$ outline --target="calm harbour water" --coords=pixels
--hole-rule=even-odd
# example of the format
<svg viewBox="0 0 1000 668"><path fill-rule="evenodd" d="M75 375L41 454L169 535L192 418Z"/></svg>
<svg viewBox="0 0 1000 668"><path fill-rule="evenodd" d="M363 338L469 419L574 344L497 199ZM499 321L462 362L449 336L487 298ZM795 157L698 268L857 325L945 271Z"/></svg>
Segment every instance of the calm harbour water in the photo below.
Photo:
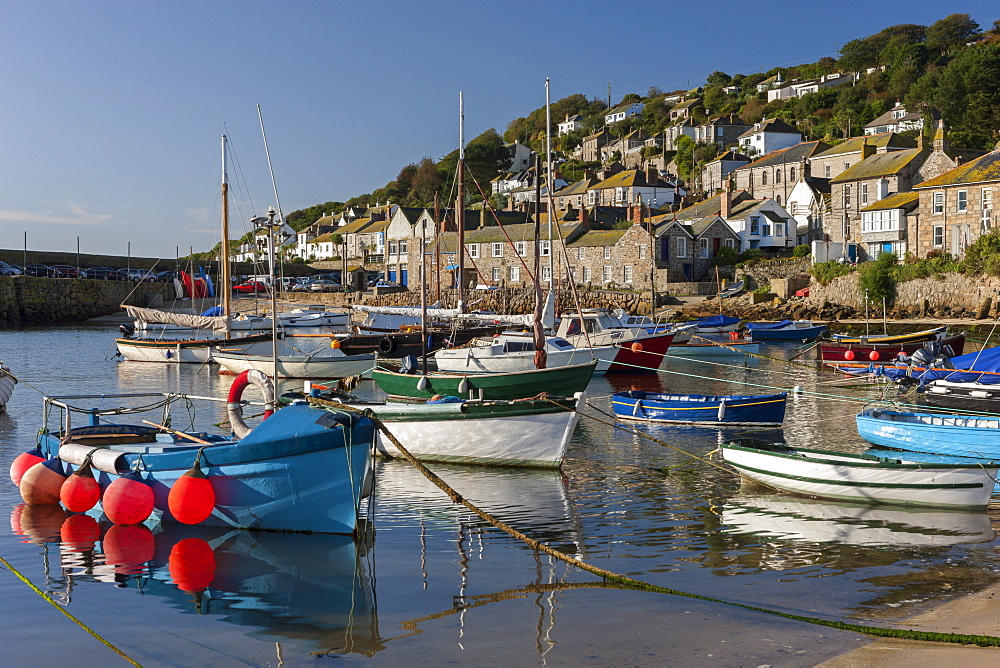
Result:
<svg viewBox="0 0 1000 668"><path fill-rule="evenodd" d="M232 379L195 365L125 363L111 360L115 328L106 324L0 332L0 357L22 381L0 422L0 510L20 531L0 531L0 556L106 639L143 665L305 665L330 661L437 664L756 665L808 666L870 641L867 637L696 599L616 588L522 544L451 502L404 461L379 462L367 539L213 531L164 524L134 538L153 555L135 568L114 567L108 535L92 549L59 541L65 514L27 510L5 472L16 455L31 447L42 420L40 391L55 395L109 392L176 391L224 397ZM430 466L462 494L517 530L594 565L660 586L769 609L836 620L888 625L927 606L977 590L999 578L1000 564L994 525L1000 514L872 509L741 490L736 476L672 448L704 456L735 431L700 428L627 425L667 446L583 417L561 472ZM804 386L806 393L790 399L784 428L759 435L782 437L794 445L861 451L853 416L875 390L830 387L831 375L774 361L726 362L727 366L670 360L670 374L594 379L588 414L607 422L612 391L632 388L704 393L756 393L764 387ZM113 665L121 659L42 600L10 572L0 570L5 665ZM201 572L170 557L175 544L189 536L203 537L214 550L215 568ZM196 414L197 427L212 431L222 412ZM784 358L799 352L790 344L763 347L766 354ZM210 584L200 595L181 590L185 582L201 578ZM357 393L378 396L368 380Z"/></svg>

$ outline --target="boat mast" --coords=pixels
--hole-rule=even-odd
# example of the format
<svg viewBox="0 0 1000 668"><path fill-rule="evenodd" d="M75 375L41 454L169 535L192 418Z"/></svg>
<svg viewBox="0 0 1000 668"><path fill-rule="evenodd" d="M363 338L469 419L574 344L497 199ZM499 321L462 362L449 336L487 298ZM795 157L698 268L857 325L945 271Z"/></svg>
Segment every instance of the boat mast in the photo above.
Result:
<svg viewBox="0 0 1000 668"><path fill-rule="evenodd" d="M220 251L220 284L219 288L223 294L223 315L226 319L226 333L228 338L229 330L229 321L231 309L231 297L232 287L230 275L229 253L228 192L227 153L227 138L225 134L221 138L222 160L222 243Z"/></svg>
<svg viewBox="0 0 1000 668"><path fill-rule="evenodd" d="M464 313L464 269L465 265L464 252L464 230L465 226L464 213L464 202L465 196L464 177L464 96L461 90L459 99L460 113L459 156L457 171L457 180L458 178L455 219L458 229L458 293L457 308L460 313Z"/></svg>
<svg viewBox="0 0 1000 668"><path fill-rule="evenodd" d="M550 136L551 123L550 106L550 81L547 76L545 85L546 97L546 170L548 178L548 237L550 246L549 257L550 282L549 285L550 291L553 287L555 281L554 264L553 227L553 200L552 195L553 185L551 176L552 172L551 164L552 158ZM540 173L536 173L536 178L540 178Z"/></svg>
<svg viewBox="0 0 1000 668"><path fill-rule="evenodd" d="M533 317L533 341L535 349L534 363L537 370L546 368L547 354L545 347L545 334L543 322L543 297L540 278L540 213L541 209L540 194L540 176L541 170L540 157L536 153L535 166L535 209L534 232L534 283L535 301Z"/></svg>

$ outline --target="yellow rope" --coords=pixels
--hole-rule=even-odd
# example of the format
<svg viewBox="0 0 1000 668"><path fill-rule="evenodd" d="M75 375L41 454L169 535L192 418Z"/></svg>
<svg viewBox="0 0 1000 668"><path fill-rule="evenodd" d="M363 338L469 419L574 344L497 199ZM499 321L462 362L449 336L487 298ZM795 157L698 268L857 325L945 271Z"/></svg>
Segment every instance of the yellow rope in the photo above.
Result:
<svg viewBox="0 0 1000 668"><path fill-rule="evenodd" d="M17 577L26 584L37 594L57 609L99 641L119 655L131 664L140 668L141 665L116 647L82 622L35 585L2 557L0 557L0 562Z"/></svg>

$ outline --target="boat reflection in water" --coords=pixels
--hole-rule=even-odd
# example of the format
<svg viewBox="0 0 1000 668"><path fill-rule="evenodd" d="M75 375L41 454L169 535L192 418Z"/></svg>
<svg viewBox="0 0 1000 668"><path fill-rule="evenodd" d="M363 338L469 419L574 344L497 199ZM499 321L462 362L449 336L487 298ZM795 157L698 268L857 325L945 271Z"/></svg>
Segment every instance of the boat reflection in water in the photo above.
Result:
<svg viewBox="0 0 1000 668"><path fill-rule="evenodd" d="M943 547L966 543L988 542L994 539L994 533L989 516L984 513L843 503L777 494L752 494L742 493L729 500L722 512L724 530L731 534L750 534L763 538L804 542L867 546Z"/></svg>
<svg viewBox="0 0 1000 668"><path fill-rule="evenodd" d="M25 542L59 543L59 561L51 554L51 546L43 545L46 588L58 600L69 601L73 588L84 582L107 582L168 600L180 612L206 615L247 628L247 635L263 641L301 641L313 652L371 656L383 648L378 631L373 583L364 564L365 545L349 536L246 531L165 523L154 526L108 526L88 515L68 513L58 506L14 506L10 523L15 534L25 536Z"/></svg>

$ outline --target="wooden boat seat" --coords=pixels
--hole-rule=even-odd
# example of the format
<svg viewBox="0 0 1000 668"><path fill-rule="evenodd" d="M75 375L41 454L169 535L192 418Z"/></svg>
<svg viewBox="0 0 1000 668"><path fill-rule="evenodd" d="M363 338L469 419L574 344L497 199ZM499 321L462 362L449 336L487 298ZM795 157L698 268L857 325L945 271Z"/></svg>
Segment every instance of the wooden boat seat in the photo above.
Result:
<svg viewBox="0 0 1000 668"><path fill-rule="evenodd" d="M156 442L155 434L115 433L110 434L83 434L73 435L72 441L81 445L87 445L97 447L126 444L145 443Z"/></svg>

